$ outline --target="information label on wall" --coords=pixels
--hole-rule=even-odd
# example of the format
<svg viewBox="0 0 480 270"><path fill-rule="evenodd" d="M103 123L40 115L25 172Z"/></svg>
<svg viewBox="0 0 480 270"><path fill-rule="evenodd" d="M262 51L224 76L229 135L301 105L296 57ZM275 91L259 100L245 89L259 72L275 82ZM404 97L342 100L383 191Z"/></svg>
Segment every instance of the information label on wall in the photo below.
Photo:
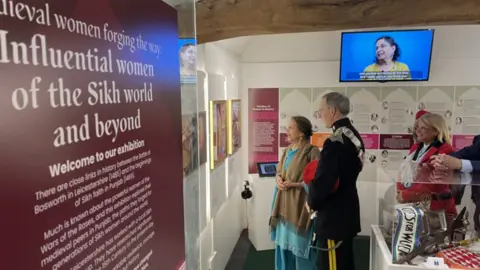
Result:
<svg viewBox="0 0 480 270"><path fill-rule="evenodd" d="M381 129L380 130L382 134L411 134L414 122L415 114L418 111L416 107L417 87L413 86L409 87L405 86L399 87L382 87L382 95L383 99L382 106L382 112L380 122Z"/></svg>
<svg viewBox="0 0 480 270"><path fill-rule="evenodd" d="M455 134L468 134L475 135L480 133L480 107L477 105L480 104L480 87L476 86L457 86L455 94L456 98L455 107L454 113L455 111L454 130Z"/></svg>
<svg viewBox="0 0 480 270"><path fill-rule="evenodd" d="M365 158L364 167L361 173L359 174L358 181L368 181L372 182L376 181L377 177L377 171L379 160L378 161L379 138L379 134L360 134L361 137L364 144L365 150Z"/></svg>
<svg viewBox="0 0 480 270"><path fill-rule="evenodd" d="M405 135L393 134L380 134L380 154L381 160L380 164L382 168L396 177L398 173L400 166L408 154L409 150L413 145L413 136L404 134Z"/></svg>
<svg viewBox="0 0 480 270"><path fill-rule="evenodd" d="M279 113L278 109L279 105L279 88L265 88L263 89L249 89L248 113L249 131L249 173L257 173L256 163L261 162L265 162L278 161L279 141Z"/></svg>
<svg viewBox="0 0 480 270"><path fill-rule="evenodd" d="M184 243L180 101L177 16L176 10L159 0L139 0L134 2L98 0L62 1L2 1L0 5L0 130L0 181L1 254L0 269L42 270L47 269L88 269L97 270L126 269L178 269L184 260L185 247Z"/></svg>

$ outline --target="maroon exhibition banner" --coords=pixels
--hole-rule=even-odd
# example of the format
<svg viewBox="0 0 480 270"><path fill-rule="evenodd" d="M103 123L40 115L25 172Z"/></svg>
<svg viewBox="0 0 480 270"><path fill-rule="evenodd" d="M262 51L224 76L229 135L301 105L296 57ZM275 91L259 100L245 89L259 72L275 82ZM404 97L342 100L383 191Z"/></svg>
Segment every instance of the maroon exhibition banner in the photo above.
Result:
<svg viewBox="0 0 480 270"><path fill-rule="evenodd" d="M380 137L380 149L395 150L409 150L413 145L413 136L404 134L403 135L399 134L381 134Z"/></svg>
<svg viewBox="0 0 480 270"><path fill-rule="evenodd" d="M159 0L113 1L109 0L15 1L1 0L0 5L0 218L0 269L13 270L67 269L72 270L110 270L117 269L176 270L184 260L184 247L180 101L177 17L176 10Z"/></svg>
<svg viewBox="0 0 480 270"><path fill-rule="evenodd" d="M279 88L263 88L261 89L249 89L248 105L249 145L249 174L257 173L256 163L260 162L265 162L278 161L279 135L279 121L278 117L279 111Z"/></svg>
<svg viewBox="0 0 480 270"><path fill-rule="evenodd" d="M453 135L452 138L452 144L453 146L457 151L465 147L471 146L476 135Z"/></svg>
<svg viewBox="0 0 480 270"><path fill-rule="evenodd" d="M279 147L285 148L283 147L288 147L290 143L289 144L288 137L287 133L280 133L279 136Z"/></svg>

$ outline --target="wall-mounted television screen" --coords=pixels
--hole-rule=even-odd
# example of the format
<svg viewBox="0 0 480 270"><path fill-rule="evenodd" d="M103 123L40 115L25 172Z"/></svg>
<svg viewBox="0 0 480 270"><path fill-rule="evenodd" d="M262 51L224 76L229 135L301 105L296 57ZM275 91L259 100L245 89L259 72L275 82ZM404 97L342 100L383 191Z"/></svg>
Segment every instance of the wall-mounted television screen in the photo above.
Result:
<svg viewBox="0 0 480 270"><path fill-rule="evenodd" d="M429 77L431 57L434 33L434 29L426 29L424 30L411 30L356 32L346 32L342 33L340 65L340 82L378 81L382 82L391 81L427 81Z"/></svg>

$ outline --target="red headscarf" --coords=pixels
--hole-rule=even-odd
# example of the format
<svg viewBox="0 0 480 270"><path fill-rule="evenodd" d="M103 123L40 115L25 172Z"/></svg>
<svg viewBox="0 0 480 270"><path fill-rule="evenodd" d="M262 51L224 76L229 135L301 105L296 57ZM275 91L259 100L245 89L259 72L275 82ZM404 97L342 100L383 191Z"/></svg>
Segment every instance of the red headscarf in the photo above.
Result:
<svg viewBox="0 0 480 270"><path fill-rule="evenodd" d="M423 115L431 113L425 110L421 110L417 112L415 118L415 120L417 120L423 116Z"/></svg>

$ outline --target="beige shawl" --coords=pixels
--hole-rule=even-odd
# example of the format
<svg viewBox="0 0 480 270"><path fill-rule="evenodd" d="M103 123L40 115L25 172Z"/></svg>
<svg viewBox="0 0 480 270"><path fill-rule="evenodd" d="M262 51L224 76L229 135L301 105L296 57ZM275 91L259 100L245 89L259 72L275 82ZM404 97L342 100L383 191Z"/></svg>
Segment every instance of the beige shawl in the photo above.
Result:
<svg viewBox="0 0 480 270"><path fill-rule="evenodd" d="M291 188L285 191L283 190L278 190L276 197L274 199L274 203L270 220L270 226L274 228L279 221L286 221L295 227L299 231L305 231L309 228L310 222L310 217L305 205L307 197L307 193L303 187ZM288 151L292 149L292 145L289 146L283 153L277 168L277 175L282 177L283 181L294 183L303 183L303 171L306 165L313 160L319 159L320 153L318 148L310 144L306 144L297 151L291 159L286 171L284 165Z"/></svg>

